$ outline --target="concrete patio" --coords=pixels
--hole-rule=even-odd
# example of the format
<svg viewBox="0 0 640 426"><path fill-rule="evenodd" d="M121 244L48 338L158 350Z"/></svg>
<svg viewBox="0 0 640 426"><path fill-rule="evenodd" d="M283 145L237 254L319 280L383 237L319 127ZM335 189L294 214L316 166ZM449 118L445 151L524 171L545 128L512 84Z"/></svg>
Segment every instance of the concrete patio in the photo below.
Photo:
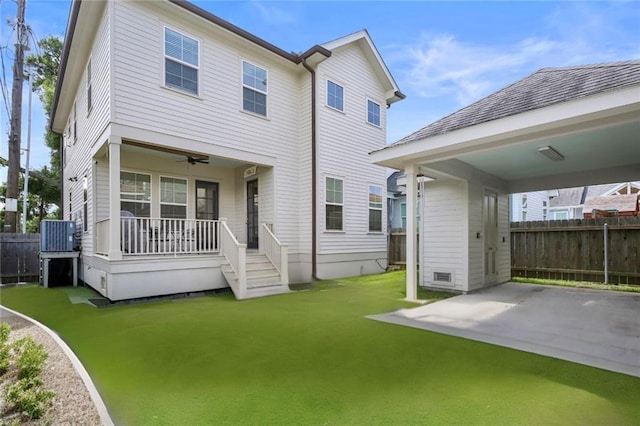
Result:
<svg viewBox="0 0 640 426"><path fill-rule="evenodd" d="M379 321L412 327L526 351L634 376L640 377L640 294L513 283L504 284L466 295L462 295L419 307L367 317Z"/></svg>

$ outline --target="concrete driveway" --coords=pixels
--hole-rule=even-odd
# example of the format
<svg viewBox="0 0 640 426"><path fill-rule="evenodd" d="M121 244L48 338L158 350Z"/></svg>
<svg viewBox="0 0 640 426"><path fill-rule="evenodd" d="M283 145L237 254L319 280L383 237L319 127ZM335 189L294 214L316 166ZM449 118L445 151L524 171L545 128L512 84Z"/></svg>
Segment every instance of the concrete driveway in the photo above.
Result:
<svg viewBox="0 0 640 426"><path fill-rule="evenodd" d="M368 317L376 320L417 328L517 349L640 377L640 294L511 283L507 283L466 295L462 295L419 307Z"/></svg>

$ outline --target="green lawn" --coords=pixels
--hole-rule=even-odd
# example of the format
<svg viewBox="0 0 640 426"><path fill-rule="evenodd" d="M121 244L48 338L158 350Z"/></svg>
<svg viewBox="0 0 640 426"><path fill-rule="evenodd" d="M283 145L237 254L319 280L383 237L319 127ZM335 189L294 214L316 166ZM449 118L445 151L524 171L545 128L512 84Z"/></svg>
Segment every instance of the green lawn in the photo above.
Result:
<svg viewBox="0 0 640 426"><path fill-rule="evenodd" d="M32 287L2 289L2 304L31 316L55 329L80 357L93 378L116 422L129 425L154 424L309 424L313 425L392 424L637 424L640 417L640 379L500 347L369 320L363 316L412 306L403 301L404 275L399 272L376 276L317 283L309 290L281 296L237 302L231 294L98 309L85 304L72 304L63 289Z"/></svg>

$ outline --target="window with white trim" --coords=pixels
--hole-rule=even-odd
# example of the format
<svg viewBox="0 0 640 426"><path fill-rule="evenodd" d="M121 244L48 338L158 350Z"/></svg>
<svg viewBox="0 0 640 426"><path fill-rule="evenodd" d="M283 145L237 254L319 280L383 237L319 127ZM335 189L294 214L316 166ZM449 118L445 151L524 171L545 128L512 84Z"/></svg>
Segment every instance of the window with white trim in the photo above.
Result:
<svg viewBox="0 0 640 426"><path fill-rule="evenodd" d="M137 217L150 217L151 203L151 176L147 174L142 174L138 173L121 171L120 176L120 186L121 210L130 212Z"/></svg>
<svg viewBox="0 0 640 426"><path fill-rule="evenodd" d="M553 216L554 220L564 220L568 219L569 214L568 210L559 210L553 212Z"/></svg>
<svg viewBox="0 0 640 426"><path fill-rule="evenodd" d="M165 80L165 86L175 88L198 96L199 49L199 41L169 28L165 27L164 32Z"/></svg>
<svg viewBox="0 0 640 426"><path fill-rule="evenodd" d="M166 218L185 219L187 211L187 180L185 179L166 177L160 177L160 214L161 218Z"/></svg>
<svg viewBox="0 0 640 426"><path fill-rule="evenodd" d="M522 221L527 221L528 205L528 198L526 194L523 194L521 198L521 213Z"/></svg>
<svg viewBox="0 0 640 426"><path fill-rule="evenodd" d="M381 125L381 108L379 104L371 100L367 100L367 122L378 127L382 126Z"/></svg>
<svg viewBox="0 0 640 426"><path fill-rule="evenodd" d="M92 59L90 58L88 62L87 69L87 79L86 83L87 89L87 114L89 114L92 108Z"/></svg>
<svg viewBox="0 0 640 426"><path fill-rule="evenodd" d="M328 106L340 111L344 111L344 91L343 87L335 83L330 80L327 80L327 104Z"/></svg>
<svg viewBox="0 0 640 426"><path fill-rule="evenodd" d="M267 116L267 70L242 60L243 106L243 110L264 116Z"/></svg>
<svg viewBox="0 0 640 426"><path fill-rule="evenodd" d="M369 185L368 195L369 223L369 232L382 232L382 219L383 195L383 190L382 186L374 185Z"/></svg>
<svg viewBox="0 0 640 426"><path fill-rule="evenodd" d="M402 229L406 229L407 225L407 217L406 213L407 209L407 204L405 203L401 203L401 219Z"/></svg>
<svg viewBox="0 0 640 426"><path fill-rule="evenodd" d="M543 209L543 220L547 220L548 210L547 211L548 202L545 200L542 201Z"/></svg>
<svg viewBox="0 0 640 426"><path fill-rule="evenodd" d="M343 230L343 181L344 180L330 177L326 177L326 185L325 189L326 195L325 214L326 230Z"/></svg>
<svg viewBox="0 0 640 426"><path fill-rule="evenodd" d="M88 231L88 178L84 176L83 181L83 231L86 232Z"/></svg>
<svg viewBox="0 0 640 426"><path fill-rule="evenodd" d="M73 143L77 142L77 117L76 102L74 102L73 109Z"/></svg>

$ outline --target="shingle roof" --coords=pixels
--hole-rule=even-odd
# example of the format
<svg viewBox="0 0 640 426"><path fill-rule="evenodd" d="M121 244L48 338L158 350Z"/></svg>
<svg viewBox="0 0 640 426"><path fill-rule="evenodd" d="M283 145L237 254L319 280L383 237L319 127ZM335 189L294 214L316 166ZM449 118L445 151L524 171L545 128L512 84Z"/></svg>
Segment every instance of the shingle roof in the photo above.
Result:
<svg viewBox="0 0 640 426"><path fill-rule="evenodd" d="M398 178L404 176L404 172L400 171L394 171L387 179L387 191L392 192L399 192L398 186L397 183Z"/></svg>
<svg viewBox="0 0 640 426"><path fill-rule="evenodd" d="M476 102L453 113L399 140L392 145L402 144L446 133L455 130L567 101L585 97L620 88L640 84L640 60L556 68L544 68Z"/></svg>

